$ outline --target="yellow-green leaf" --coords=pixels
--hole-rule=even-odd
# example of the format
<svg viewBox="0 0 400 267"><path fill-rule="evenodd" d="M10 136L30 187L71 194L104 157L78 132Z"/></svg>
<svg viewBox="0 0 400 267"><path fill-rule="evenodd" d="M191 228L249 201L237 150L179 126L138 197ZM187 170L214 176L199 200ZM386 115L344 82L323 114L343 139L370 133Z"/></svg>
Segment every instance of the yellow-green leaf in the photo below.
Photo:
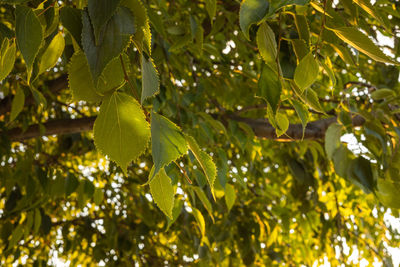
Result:
<svg viewBox="0 0 400 267"><path fill-rule="evenodd" d="M149 183L150 191L155 202L162 212L172 220L173 216L172 212L174 205L174 198L175 192L173 187L171 183L171 179L167 175L163 167L154 177Z"/></svg>
<svg viewBox="0 0 400 267"><path fill-rule="evenodd" d="M100 108L100 112L94 124L94 141L97 148L103 154L108 156L119 165L125 174L127 173L127 165L145 151L150 137L150 132L149 125L139 104L134 98L124 93L115 92L105 97Z"/></svg>
<svg viewBox="0 0 400 267"><path fill-rule="evenodd" d="M213 210L212 206L209 200L204 192L200 187L195 186L191 187L190 188L194 190L196 194L201 201L203 205L207 211L211 218L214 223L214 218L213 213L212 215Z"/></svg>
<svg viewBox="0 0 400 267"><path fill-rule="evenodd" d="M24 106L25 100L25 96L23 90L18 86L17 85L16 93L13 99L11 108L10 117L10 122L14 120L19 114L22 110Z"/></svg>
<svg viewBox="0 0 400 267"><path fill-rule="evenodd" d="M260 26L257 32L256 41L257 39L257 45L260 53L265 62L271 66L276 71L277 44L275 39L275 35L271 28L270 28L266 22L263 22Z"/></svg>
<svg viewBox="0 0 400 267"><path fill-rule="evenodd" d="M230 184L226 184L225 187L225 201L228 208L228 213L231 210L235 202L236 198L236 193L234 188L235 187Z"/></svg>
<svg viewBox="0 0 400 267"><path fill-rule="evenodd" d="M187 153L187 146L185 138L181 132L180 128L172 122L166 118L153 112L151 120L152 155L155 169L153 174L150 175L150 182L156 174L165 166Z"/></svg>
<svg viewBox="0 0 400 267"><path fill-rule="evenodd" d="M1 81L6 78L13 68L14 66L16 50L16 45L14 41L10 41L8 38L4 38L0 49L0 81Z"/></svg>
<svg viewBox="0 0 400 267"><path fill-rule="evenodd" d="M72 57L69 66L68 70L68 74L69 86L72 92L72 96L75 101L81 100L91 102L98 102L101 100L102 96L96 92L96 89L94 85L86 58L83 52L79 50L77 50Z"/></svg>
<svg viewBox="0 0 400 267"><path fill-rule="evenodd" d="M53 67L57 62L57 61L61 56L64 50L65 43L64 38L61 32L58 32L53 39L42 55L39 70L39 74L43 73L44 72L48 69Z"/></svg>
<svg viewBox="0 0 400 267"><path fill-rule="evenodd" d="M190 136L186 136L186 140L189 147L198 162L203 170L205 174L212 193L215 200L214 189L214 184L216 177L217 171L216 166L212 159L208 154L201 150L194 138Z"/></svg>
<svg viewBox="0 0 400 267"><path fill-rule="evenodd" d="M301 60L295 70L294 79L294 80L301 90L303 90L307 88L312 85L317 78L318 76L319 70L319 66L317 62L311 52L310 52Z"/></svg>
<svg viewBox="0 0 400 267"><path fill-rule="evenodd" d="M368 56L376 61L385 63L389 63L399 65L399 64L387 56L374 44L372 40L368 38L365 34L361 32L357 29L353 27L343 27L334 29L328 28L331 30L341 39L355 48Z"/></svg>

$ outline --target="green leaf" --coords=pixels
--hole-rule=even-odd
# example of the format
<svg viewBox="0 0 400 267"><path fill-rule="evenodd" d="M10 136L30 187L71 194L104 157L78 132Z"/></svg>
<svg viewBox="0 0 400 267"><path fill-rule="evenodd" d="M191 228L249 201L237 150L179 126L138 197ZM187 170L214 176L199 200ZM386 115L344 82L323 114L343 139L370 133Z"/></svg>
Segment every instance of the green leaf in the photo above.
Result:
<svg viewBox="0 0 400 267"><path fill-rule="evenodd" d="M95 42L95 38L87 10L83 12L83 19L82 42L83 48L88 61L90 71L91 71L94 82L96 83L99 77L109 62L113 59L119 56L128 45L130 41L130 36L135 33L134 18L130 10L124 7L118 7L115 13L102 28L99 37L98 43Z"/></svg>
<svg viewBox="0 0 400 267"><path fill-rule="evenodd" d="M68 197L71 193L75 192L75 191L79 185L79 181L78 180L73 174L69 173L68 173L67 177L66 177L64 186L65 190L65 196Z"/></svg>
<svg viewBox="0 0 400 267"><path fill-rule="evenodd" d="M19 223L15 229L14 229L12 233L11 238L8 245L8 249L10 249L17 245L17 244L21 239L23 237L24 229L24 225L20 224Z"/></svg>
<svg viewBox="0 0 400 267"><path fill-rule="evenodd" d="M143 104L144 100L155 95L155 94L159 93L159 82L158 73L153 62L151 58L146 59L146 57L142 54L141 58L142 80L142 86L141 103Z"/></svg>
<svg viewBox="0 0 400 267"><path fill-rule="evenodd" d="M216 0L205 0L205 6L211 22L212 22L214 17L215 17L216 14L217 2Z"/></svg>
<svg viewBox="0 0 400 267"><path fill-rule="evenodd" d="M68 74L69 86L72 92L72 96L75 101L81 100L91 102L99 102L103 97L97 93L94 85L86 58L83 52L79 50L77 50L72 57L69 66L68 70Z"/></svg>
<svg viewBox="0 0 400 267"><path fill-rule="evenodd" d="M320 63L324 69L325 71L328 75L331 81L333 88L336 84L336 80L335 73L334 73L332 64L328 56L325 61L325 63L322 61L320 61Z"/></svg>
<svg viewBox="0 0 400 267"><path fill-rule="evenodd" d="M103 191L101 188L95 188L95 190L93 196L94 203L97 205L100 205L103 200L104 196Z"/></svg>
<svg viewBox="0 0 400 267"><path fill-rule="evenodd" d="M277 119L275 120L278 127L276 130L277 137L278 137L284 134L288 130L289 126L289 121L286 115L282 113L278 112L275 117Z"/></svg>
<svg viewBox="0 0 400 267"><path fill-rule="evenodd" d="M296 39L292 39L294 40L291 40L292 45L298 61L299 62L309 53L309 49L304 40Z"/></svg>
<svg viewBox="0 0 400 267"><path fill-rule="evenodd" d="M233 185L229 184L226 184L225 187L225 201L228 208L228 213L231 210L235 202L236 198L236 193Z"/></svg>
<svg viewBox="0 0 400 267"><path fill-rule="evenodd" d="M265 0L243 0L240 7L239 17L239 21L240 27L245 36L248 40L250 40L249 31L251 25L260 22L264 17L267 13L269 5L269 2Z"/></svg>
<svg viewBox="0 0 400 267"><path fill-rule="evenodd" d="M9 73L10 73L14 66L16 51L16 45L14 41L9 42L11 41L7 38L4 38L0 49L0 82L7 77Z"/></svg>
<svg viewBox="0 0 400 267"><path fill-rule="evenodd" d="M153 174L150 177L149 181L151 181L156 174L165 166L174 161L183 155L187 153L187 149L188 149L185 138L181 132L180 128L166 118L162 116L152 112L151 124L152 154L155 169Z"/></svg>
<svg viewBox="0 0 400 267"><path fill-rule="evenodd" d="M400 202L399 198L400 194L400 185L397 183L387 180L382 179L378 179L377 186L377 195L380 201L386 206L397 209L400 209Z"/></svg>
<svg viewBox="0 0 400 267"><path fill-rule="evenodd" d="M308 24L307 19L304 15L300 15L296 14L295 17L295 22L296 26L299 36L300 39L304 40L306 44L309 44L310 35L309 28Z"/></svg>
<svg viewBox="0 0 400 267"><path fill-rule="evenodd" d="M303 90L307 88L312 85L317 78L318 76L319 71L319 67L318 63L314 58L314 57L311 52L310 52L301 60L295 70L294 79L294 80L301 90Z"/></svg>
<svg viewBox="0 0 400 267"><path fill-rule="evenodd" d="M353 0L353 2L354 2L358 5L365 11L373 17L379 22L383 25L385 26L385 25L384 21L383 21L381 16L376 11L377 9L372 6L370 2L371 1L361 0Z"/></svg>
<svg viewBox="0 0 400 267"><path fill-rule="evenodd" d="M182 201L178 199L177 201L174 201L174 206L172 212L172 219L169 219L169 217L167 217L168 221L168 223L166 231L168 231L168 230L172 224L176 221L180 214L183 206L183 201Z"/></svg>
<svg viewBox="0 0 400 267"><path fill-rule="evenodd" d="M116 92L105 97L100 108L100 112L94 124L94 141L97 148L103 154L108 156L119 165L125 174L127 174L127 167L130 162L138 157L146 149L150 135L149 125L139 104L134 98L124 93Z"/></svg>
<svg viewBox="0 0 400 267"><path fill-rule="evenodd" d="M119 4L120 0L88 0L88 11L92 25L95 38L96 45L99 45L101 32L107 23L116 12L116 10Z"/></svg>
<svg viewBox="0 0 400 267"><path fill-rule="evenodd" d="M81 41L82 31L82 12L78 9L66 6L64 6L60 11L60 16L61 22L63 26L70 34L76 43L81 47L82 47Z"/></svg>
<svg viewBox="0 0 400 267"><path fill-rule="evenodd" d="M327 28L332 31L341 39L346 43L347 43L376 61L385 63L389 63L399 65L399 64L391 59L387 56L375 45L371 39L370 39L364 34L357 29L353 27L342 27L333 29Z"/></svg>
<svg viewBox="0 0 400 267"><path fill-rule="evenodd" d="M263 22L258 29L256 39L258 48L261 55L265 62L271 66L274 70L276 70L277 62L276 64L277 52L277 44L275 39L275 35L271 28L270 28L266 22Z"/></svg>
<svg viewBox="0 0 400 267"><path fill-rule="evenodd" d="M124 73L122 66L121 57L116 57L110 61L110 62L105 68L99 78L97 83L96 92L101 95L104 95L111 90L115 90L122 86L125 82L125 78ZM122 59L125 65L129 61L127 54L123 54Z"/></svg>
<svg viewBox="0 0 400 267"><path fill-rule="evenodd" d="M373 192L376 184L375 181L372 168L371 162L363 157L360 156L352 161L349 167L349 172L348 177L351 181L362 189L367 193Z"/></svg>
<svg viewBox="0 0 400 267"><path fill-rule="evenodd" d="M216 166L212 159L208 154L201 150L197 143L195 139L190 136L186 136L186 140L189 147L198 162L203 170L205 174L212 193L215 200L214 189L214 183L216 178L217 172Z"/></svg>
<svg viewBox="0 0 400 267"><path fill-rule="evenodd" d="M264 65L258 82L258 89L257 96L261 97L267 101L270 105L274 112L276 112L279 103L282 90L282 86L277 73L268 65Z"/></svg>
<svg viewBox="0 0 400 267"><path fill-rule="evenodd" d="M198 224L200 232L203 238L205 235L205 221L203 216L199 210L193 207L192 208L192 213L196 220Z"/></svg>
<svg viewBox="0 0 400 267"><path fill-rule="evenodd" d="M17 6L15 11L16 17L16 37L18 46L25 61L27 68L28 76L27 80L29 84L29 82L33 63L36 56L43 40L43 32L42 27L38 18L35 14L31 8L24 6Z"/></svg>
<svg viewBox="0 0 400 267"><path fill-rule="evenodd" d="M44 52L41 58L41 60L39 70L39 74L40 74L51 68L55 65L56 65L57 61L61 56L64 50L65 44L64 38L61 32L58 32L52 40L49 45Z"/></svg>
<svg viewBox="0 0 400 267"><path fill-rule="evenodd" d="M341 125L337 123L332 123L328 128L325 134L325 149L328 159L331 160L336 149L340 148L340 139L342 132L342 125Z"/></svg>
<svg viewBox="0 0 400 267"><path fill-rule="evenodd" d="M386 98L387 99L395 96L395 91L390 89L384 88L380 89L379 89L371 93L371 98L374 100L381 100Z"/></svg>
<svg viewBox="0 0 400 267"><path fill-rule="evenodd" d="M42 219L42 217L39 209L35 209L34 220L33 233L37 233L38 232L41 225Z"/></svg>
<svg viewBox="0 0 400 267"><path fill-rule="evenodd" d="M30 85L30 89L33 96L35 100L38 105L42 105L44 109L45 108L47 107L47 101L43 94L38 90L35 88L31 86Z"/></svg>
<svg viewBox="0 0 400 267"><path fill-rule="evenodd" d="M213 213L213 209L211 204L209 200L204 192L201 188L196 186L189 187L194 190L196 194L201 201L203 205L207 211L211 218L213 222L215 222L214 219Z"/></svg>
<svg viewBox="0 0 400 267"><path fill-rule="evenodd" d="M10 122L14 120L19 114L22 110L24 106L25 100L25 96L23 90L18 86L17 85L16 92L16 93L13 99L11 108L10 117Z"/></svg>
<svg viewBox="0 0 400 267"><path fill-rule="evenodd" d="M309 88L305 91L304 95L305 97L305 101L308 106L316 111L323 113L325 113L325 112L320 103L319 100L318 96L316 92L310 88Z"/></svg>
<svg viewBox="0 0 400 267"><path fill-rule="evenodd" d="M163 167L154 177L149 183L150 189L151 194L154 200L157 205L163 212L167 216L171 219L173 219L172 211L174 206L174 198L175 192L173 187L171 183L171 179L167 175Z"/></svg>
<svg viewBox="0 0 400 267"><path fill-rule="evenodd" d="M133 40L140 53L143 53L144 48L150 56L151 52L151 33L149 21L146 8L140 0L122 0L120 4L129 8L134 15L137 29Z"/></svg>
<svg viewBox="0 0 400 267"><path fill-rule="evenodd" d="M304 138L304 133L308 122L309 120L309 112L306 106L300 102L294 99L291 100L291 101L294 108L301 121L303 130L303 136Z"/></svg>

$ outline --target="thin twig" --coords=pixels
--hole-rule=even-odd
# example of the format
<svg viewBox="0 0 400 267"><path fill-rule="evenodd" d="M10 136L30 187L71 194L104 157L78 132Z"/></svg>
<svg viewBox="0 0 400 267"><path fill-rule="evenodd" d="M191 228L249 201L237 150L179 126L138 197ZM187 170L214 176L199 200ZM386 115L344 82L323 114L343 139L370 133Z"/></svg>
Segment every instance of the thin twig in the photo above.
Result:
<svg viewBox="0 0 400 267"><path fill-rule="evenodd" d="M192 184L192 182L188 176L186 170L184 170L175 160L174 162L178 167L181 171L184 177L185 177L189 184Z"/></svg>

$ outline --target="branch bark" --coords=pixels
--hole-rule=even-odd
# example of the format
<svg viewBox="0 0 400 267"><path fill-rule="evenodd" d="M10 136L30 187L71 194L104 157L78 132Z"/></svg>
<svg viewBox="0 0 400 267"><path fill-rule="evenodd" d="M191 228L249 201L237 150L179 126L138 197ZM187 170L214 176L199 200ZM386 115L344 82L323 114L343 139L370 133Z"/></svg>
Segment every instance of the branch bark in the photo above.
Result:
<svg viewBox="0 0 400 267"><path fill-rule="evenodd" d="M237 121L246 123L254 130L256 137L282 141L293 141L305 139L315 140L324 138L326 131L330 124L337 122L337 117L332 117L315 121L308 124L303 135L302 124L291 124L286 134L279 137L276 136L275 130L271 124L265 119L256 119L240 117L235 115L229 115L228 118ZM39 124L31 125L25 132L20 128L15 128L5 132L11 141L21 141L42 136L69 134L78 133L92 130L96 117L85 117L87 118L71 119L61 119L47 122L43 124L45 131L41 132ZM360 126L366 121L360 116L358 115L353 118L353 126Z"/></svg>

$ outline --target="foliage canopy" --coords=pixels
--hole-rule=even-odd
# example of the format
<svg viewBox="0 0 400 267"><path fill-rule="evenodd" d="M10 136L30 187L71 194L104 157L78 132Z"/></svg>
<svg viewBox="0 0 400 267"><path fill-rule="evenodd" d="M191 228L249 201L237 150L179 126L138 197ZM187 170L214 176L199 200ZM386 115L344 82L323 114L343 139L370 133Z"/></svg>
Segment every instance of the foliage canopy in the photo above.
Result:
<svg viewBox="0 0 400 267"><path fill-rule="evenodd" d="M400 205L400 96L399 73L400 45L400 2L393 0L321 0L245 0L241 1L187 0L1 0L0 13L0 263L5 266L15 262L38 266L54 263L57 258L69 260L71 264L125 266L189 265L194 262L200 266L302 265L309 266L324 258L334 266L344 263L355 264L349 255L358 250L361 259L392 265L388 247L399 247L400 232L382 218L390 213L398 216Z"/></svg>

